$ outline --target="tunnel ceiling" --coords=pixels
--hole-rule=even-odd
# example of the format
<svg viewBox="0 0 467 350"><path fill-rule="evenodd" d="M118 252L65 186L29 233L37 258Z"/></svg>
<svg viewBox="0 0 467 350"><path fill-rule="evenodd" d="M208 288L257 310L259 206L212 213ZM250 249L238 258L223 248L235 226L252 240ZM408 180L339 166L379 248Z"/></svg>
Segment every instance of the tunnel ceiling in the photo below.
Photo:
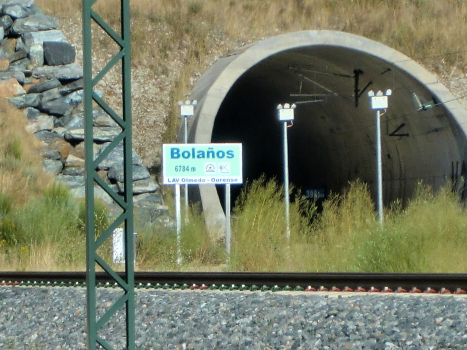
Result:
<svg viewBox="0 0 467 350"><path fill-rule="evenodd" d="M411 196L417 183L422 180L436 188L461 175L463 167L466 133L467 114L457 101L435 77L404 55L379 43L346 33L329 31L308 31L289 34L265 40L238 53L218 60L203 76L196 85L191 97L200 101L195 116L189 123L189 141L199 143L222 142L242 142L244 150L244 178L251 180L264 174L282 181L282 126L277 117L277 104L293 103L297 105L294 122L288 131L290 181L305 192L309 189L339 192L352 180L360 179L369 184L371 192L375 193L376 166L375 127L376 112L371 109L368 90L392 90L387 111L381 118L383 166L383 191L386 204L399 198L403 200ZM206 185L198 188L204 210L212 223L222 222L223 215L218 194L214 186Z"/></svg>

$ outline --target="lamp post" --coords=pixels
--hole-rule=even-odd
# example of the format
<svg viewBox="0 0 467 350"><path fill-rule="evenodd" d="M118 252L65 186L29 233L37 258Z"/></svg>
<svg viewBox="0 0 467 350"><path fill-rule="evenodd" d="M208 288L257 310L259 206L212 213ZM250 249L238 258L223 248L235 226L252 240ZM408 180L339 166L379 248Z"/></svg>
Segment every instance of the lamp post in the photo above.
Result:
<svg viewBox="0 0 467 350"><path fill-rule="evenodd" d="M368 96L370 97L371 101L371 108L376 111L376 142L377 150L376 154L377 160L377 202L378 218L380 223L383 224L383 201L382 178L382 163L381 140L381 133L380 110L387 109L388 107L388 96L392 96L392 90L388 89L384 95L382 91L378 91L375 96L375 94L372 90L368 92Z"/></svg>
<svg viewBox="0 0 467 350"><path fill-rule="evenodd" d="M181 101L177 102L180 108L180 116L184 118L184 143L187 144L188 142L188 131L187 120L194 115L194 108L197 104L197 100L189 101L191 100L186 100L185 102ZM188 202L189 204L188 195L188 184L185 184L184 192L185 194L185 222L188 222L189 217Z"/></svg>
<svg viewBox="0 0 467 350"><path fill-rule="evenodd" d="M288 159L288 143L287 134L288 122L292 122L294 119L294 111L297 105L293 104L291 105L287 103L283 105L281 104L277 105L278 115L279 121L283 122L283 155L284 159L283 163L284 167L284 193L285 207L286 229L286 234L288 243L290 239L290 231L289 208L289 182Z"/></svg>

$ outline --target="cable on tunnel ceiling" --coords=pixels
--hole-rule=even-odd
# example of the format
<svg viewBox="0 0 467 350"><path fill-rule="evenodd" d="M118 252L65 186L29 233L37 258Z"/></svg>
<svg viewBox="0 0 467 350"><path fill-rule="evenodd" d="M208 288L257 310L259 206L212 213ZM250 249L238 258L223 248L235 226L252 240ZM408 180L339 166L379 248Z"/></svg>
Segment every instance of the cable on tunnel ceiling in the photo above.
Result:
<svg viewBox="0 0 467 350"><path fill-rule="evenodd" d="M376 127L375 126L374 122L365 126L361 126L357 128L343 131L333 135L335 136L344 135L342 134L350 133L364 129L372 128ZM389 121L395 121L403 119L419 113L419 111L414 111L414 112L406 114L402 116L392 117L385 118ZM446 101L435 104L434 106L438 106L449 103L467 97L467 95L466 95ZM327 116L329 118L330 115L323 104L320 105ZM411 137L416 137L426 135L427 133L421 134L412 134ZM437 132L442 131L445 127L437 128L439 130L434 130L431 132ZM387 140L384 142L396 142L400 140L391 139L393 140ZM457 123L460 125L467 124L467 122L462 123ZM359 142L355 142L349 145L354 145ZM331 148L336 150L339 148ZM404 135L398 135L401 136L406 136Z"/></svg>
<svg viewBox="0 0 467 350"><path fill-rule="evenodd" d="M310 100L306 101L299 101L293 102L296 104L306 104L311 103L324 102L324 100Z"/></svg>
<svg viewBox="0 0 467 350"><path fill-rule="evenodd" d="M322 72L314 70L305 69L294 67L289 66L289 69L293 69L295 74L296 74L302 79L304 79L300 81L300 93L302 92L303 80L305 80L322 89L328 92L332 95L348 100L350 97L345 96L334 91L328 88L303 74L300 72L310 72L314 74L322 74L348 78L354 78L354 89L353 94L355 107L358 107L360 98L368 88L370 86L374 83L374 79L387 73L393 71L393 69L389 67L380 73L376 74L371 77L366 85L362 88L359 87L360 76L363 75L364 71L360 69L356 69L353 71L353 75L340 74L338 73ZM308 102L297 102L300 103L312 103L307 101ZM297 93L295 97L299 97Z"/></svg>
<svg viewBox="0 0 467 350"><path fill-rule="evenodd" d="M431 131L425 132L418 134L411 134L410 137L418 137L427 135L431 133L438 132L442 131L449 126L442 126L432 129ZM375 124L373 123L366 126L362 126L354 129L344 131L334 134L334 136L338 136L343 134L357 131L363 129L374 128ZM415 111L415 112L407 114L403 116L390 118L386 118L391 121L399 120L406 117L419 113L419 111ZM436 105L440 105L455 101L456 100L467 97L465 94L464 96L443 102ZM384 143L391 143L400 142L400 139L386 139ZM358 142L347 143L346 145L347 147L356 145L362 141L356 141ZM341 149L341 147L330 147L329 150L337 150ZM328 117L330 117L323 105L321 105L324 111ZM467 124L467 121L462 123L458 123L458 125L462 125ZM406 136L404 135L394 135L397 136Z"/></svg>
<svg viewBox="0 0 467 350"><path fill-rule="evenodd" d="M335 96L336 96L345 97L320 84L314 81L308 77L304 76L303 74L297 73L298 75L299 76L309 82L317 86Z"/></svg>
<svg viewBox="0 0 467 350"><path fill-rule="evenodd" d="M289 66L288 67L288 68L295 71L295 72L299 71L308 72L316 74L330 75L338 77L349 78L354 78L354 76L346 74L337 73L329 72L325 72L308 69L300 68Z"/></svg>
<svg viewBox="0 0 467 350"><path fill-rule="evenodd" d="M335 136L338 136L346 133L358 131L358 130L370 128L375 127L374 123L365 126L361 126L357 128L357 127L353 129L343 131L339 133L335 134ZM419 113L420 111L418 110L401 116L393 117L389 117L388 120L393 121L401 120L403 119ZM443 105L460 99L467 98L467 94L456 98L446 101L434 104L433 106L435 107ZM467 122L462 122L464 123L457 123L460 125L467 124ZM325 111L328 116L329 118L329 114Z"/></svg>
<svg viewBox="0 0 467 350"><path fill-rule="evenodd" d="M290 66L287 68L297 71L309 72L317 74L330 75L338 77L347 78L355 78L355 74L351 75L339 73L318 71L316 70L307 69ZM452 52L448 54L443 55L439 55L418 57L411 59L386 62L394 66L396 62L397 63L412 61L416 59L424 59L440 57L445 57L454 54L463 53L467 53L467 50L459 50L461 51ZM371 83L373 79L381 75L383 75L391 71L395 71L393 69L388 67L386 70L371 77L369 82L366 87L361 90L362 91L359 95L361 96ZM394 79L395 78L393 74L393 91L399 88L404 88L410 85L402 85L396 86ZM467 76L464 77L447 79L441 79L446 82L467 79ZM444 82L438 80L433 82L424 84L425 86ZM339 94L339 96L344 97L344 96Z"/></svg>

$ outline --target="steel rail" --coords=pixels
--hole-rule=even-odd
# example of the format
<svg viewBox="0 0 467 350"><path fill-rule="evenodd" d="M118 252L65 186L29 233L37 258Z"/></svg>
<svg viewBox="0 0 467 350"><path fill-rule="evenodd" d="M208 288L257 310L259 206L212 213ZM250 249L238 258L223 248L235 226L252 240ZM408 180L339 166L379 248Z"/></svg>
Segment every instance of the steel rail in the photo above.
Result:
<svg viewBox="0 0 467 350"><path fill-rule="evenodd" d="M432 274L388 273L261 273L239 272L136 272L135 277L135 284L152 285L193 285L242 286L295 287L300 286L304 288L311 286L316 289L331 290L350 288L354 290L361 289L378 291L404 289L408 291L415 288L421 291L430 290L437 292L444 290L467 290L467 274ZM87 280L85 272L0 272L0 281L18 282L29 281L38 281L76 283L83 283ZM102 284L115 282L109 275L99 271L96 275L96 281ZM119 272L119 276L123 277L123 273Z"/></svg>

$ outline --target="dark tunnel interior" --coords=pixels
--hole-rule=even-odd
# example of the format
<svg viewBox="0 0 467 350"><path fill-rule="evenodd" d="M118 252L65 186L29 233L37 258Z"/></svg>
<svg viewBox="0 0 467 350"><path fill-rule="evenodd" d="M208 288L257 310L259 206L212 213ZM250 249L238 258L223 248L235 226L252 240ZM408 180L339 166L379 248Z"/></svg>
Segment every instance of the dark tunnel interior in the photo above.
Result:
<svg viewBox="0 0 467 350"><path fill-rule="evenodd" d="M217 114L212 133L212 142L243 142L244 183L265 174L267 178L276 178L279 183L283 183L283 124L277 119L277 104L292 103L297 104L294 123L287 129L288 141L290 182L311 198L342 191L352 181L359 179L368 184L374 200L376 195L376 111L371 109L368 91L392 90L387 111L381 111L382 154L383 170L383 198L386 205L397 199L408 200L420 179L436 188L455 176L452 164L462 162L456 123L428 90L412 77L391 64L373 56L356 51L335 47L314 46L282 52L260 62L244 73L231 88L225 97ZM232 186L232 204L234 204L242 186ZM225 201L223 187L218 187L218 193L223 206Z"/></svg>

